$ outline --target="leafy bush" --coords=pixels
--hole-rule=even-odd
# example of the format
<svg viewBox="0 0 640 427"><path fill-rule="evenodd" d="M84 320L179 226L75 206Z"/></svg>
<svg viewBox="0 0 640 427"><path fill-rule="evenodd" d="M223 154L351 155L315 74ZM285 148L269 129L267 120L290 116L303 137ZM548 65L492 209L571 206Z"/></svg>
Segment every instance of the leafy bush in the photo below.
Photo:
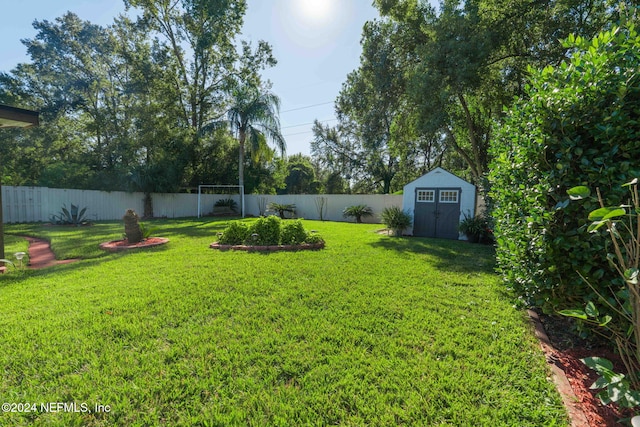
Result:
<svg viewBox="0 0 640 427"><path fill-rule="evenodd" d="M50 220L53 224L64 225L72 225L79 226L86 222L85 214L87 210L86 207L80 210L78 206L71 204L71 208L67 210L66 204L64 204L60 212L56 215L51 215Z"/></svg>
<svg viewBox="0 0 640 427"><path fill-rule="evenodd" d="M232 221L229 225L223 232L218 242L224 245L240 245L244 243L249 236L249 227L245 223L238 221Z"/></svg>
<svg viewBox="0 0 640 427"><path fill-rule="evenodd" d="M383 223L397 235L401 234L403 230L410 226L412 222L412 217L409 213L404 211L400 207L395 206L384 208L381 214L381 219Z"/></svg>
<svg viewBox="0 0 640 427"><path fill-rule="evenodd" d="M219 244L228 245L239 245L243 244L254 246L299 245L305 243L320 243L325 241L318 235L309 233L305 230L301 221L299 220L283 222L278 216L271 216L258 219L249 226L245 223L240 221L231 222L227 228L223 231L218 241Z"/></svg>
<svg viewBox="0 0 640 427"><path fill-rule="evenodd" d="M291 245L300 244L307 241L308 235L301 221L299 219L294 221L289 221L284 223L282 227L281 234L281 244L286 245Z"/></svg>
<svg viewBox="0 0 640 427"><path fill-rule="evenodd" d="M590 42L580 38L569 37L564 46L573 52L568 63L531 72L532 77L525 99L517 102L507 114L506 122L498 131L491 150L493 163L490 167L493 199L498 268L508 286L512 287L525 303L540 307L547 312L573 307L598 297L577 272L593 284L598 292L606 294L610 285L622 286L620 279L608 269L607 251L604 239L594 240L587 230L587 214L597 208L596 202L588 200L581 204L566 205L566 190L579 185L598 187L606 194L604 205L611 206L624 195L619 184L640 175L640 143L640 123L637 119L640 103L640 39L634 28L613 28Z"/></svg>
<svg viewBox="0 0 640 427"><path fill-rule="evenodd" d="M324 243L324 240L320 235L316 234L308 234L305 243L312 244Z"/></svg>
<svg viewBox="0 0 640 427"><path fill-rule="evenodd" d="M231 211L236 212L237 212L237 203L234 199L230 198L226 198L228 199L223 199L217 200L214 204L214 208L217 207L228 207Z"/></svg>
<svg viewBox="0 0 640 427"><path fill-rule="evenodd" d="M343 218L355 218L357 223L362 223L362 217L368 217L373 216L373 211L369 206L363 205L355 205L347 207L343 210Z"/></svg>
<svg viewBox="0 0 640 427"><path fill-rule="evenodd" d="M261 218L260 218L253 223L249 228L249 234L247 239L249 244L262 246L271 245L276 245L280 244L281 230L281 219L273 215Z"/></svg>

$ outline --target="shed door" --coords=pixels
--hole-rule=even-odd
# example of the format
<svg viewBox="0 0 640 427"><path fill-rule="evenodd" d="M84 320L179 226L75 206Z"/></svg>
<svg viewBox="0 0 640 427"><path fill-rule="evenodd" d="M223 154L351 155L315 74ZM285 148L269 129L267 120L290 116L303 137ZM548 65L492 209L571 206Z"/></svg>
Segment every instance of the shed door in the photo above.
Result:
<svg viewBox="0 0 640 427"><path fill-rule="evenodd" d="M459 236L458 229L460 213L460 197L461 189L457 188L453 189L449 188L421 188L416 190L414 214L414 236L431 237L451 239L458 239Z"/></svg>

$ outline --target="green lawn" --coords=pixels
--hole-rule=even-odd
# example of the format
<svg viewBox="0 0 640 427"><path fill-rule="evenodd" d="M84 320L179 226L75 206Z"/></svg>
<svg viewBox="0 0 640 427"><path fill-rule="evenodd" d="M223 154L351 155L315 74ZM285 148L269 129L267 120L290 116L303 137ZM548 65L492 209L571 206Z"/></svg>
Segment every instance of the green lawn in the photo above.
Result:
<svg viewBox="0 0 640 427"><path fill-rule="evenodd" d="M36 403L37 413L0 413L0 425L87 426L394 426L398 425L519 426L568 425L564 409L547 372L544 358L522 312L513 308L494 273L492 248L459 242L413 238L392 238L374 233L379 225L303 221L307 228L318 230L327 242L322 251L255 253L209 250L224 221L190 220L154 221L159 236L171 238L168 245L136 252L107 254L95 248L99 242L121 238L123 226L117 223L99 223L92 227L75 228L9 225L6 232L47 237L60 258L83 256L86 260L38 271L16 272L0 277L0 365L3 371L0 392L3 402ZM42 412L39 404L49 402L76 403L78 411L108 404L111 412L68 412L54 405L58 412ZM24 242L9 236L6 256L24 247Z"/></svg>

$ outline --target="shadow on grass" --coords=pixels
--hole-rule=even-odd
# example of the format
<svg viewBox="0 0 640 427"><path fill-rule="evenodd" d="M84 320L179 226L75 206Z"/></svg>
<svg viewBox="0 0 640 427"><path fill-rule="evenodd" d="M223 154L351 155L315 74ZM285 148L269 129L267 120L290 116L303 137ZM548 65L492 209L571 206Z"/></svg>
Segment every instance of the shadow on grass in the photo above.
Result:
<svg viewBox="0 0 640 427"><path fill-rule="evenodd" d="M392 237L382 236L377 240L369 244L373 247L397 252L401 255L405 254L408 258L410 253L426 254L433 259L435 267L442 270L457 272L478 272L493 273L495 268L495 249L491 245L473 244L463 241L415 237Z"/></svg>

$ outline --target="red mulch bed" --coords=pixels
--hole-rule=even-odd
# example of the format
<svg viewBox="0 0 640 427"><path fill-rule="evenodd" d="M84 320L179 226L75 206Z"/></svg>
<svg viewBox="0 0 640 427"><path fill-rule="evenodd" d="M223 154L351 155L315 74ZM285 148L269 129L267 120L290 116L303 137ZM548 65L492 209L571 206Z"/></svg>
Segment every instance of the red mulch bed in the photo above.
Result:
<svg viewBox="0 0 640 427"><path fill-rule="evenodd" d="M157 246L167 243L169 241L167 238L157 237L151 237L134 244L129 243L127 239L111 241L100 244L100 248L105 250L114 252L119 251L131 249L150 247Z"/></svg>
<svg viewBox="0 0 640 427"><path fill-rule="evenodd" d="M596 396L599 390L591 390L590 387L598 377L597 373L586 366L580 359L594 356L603 357L612 361L617 372L625 373L625 368L620 358L606 342L595 339L589 341L579 338L574 331L572 319L561 316L552 316L540 315L540 319L554 348L547 357L563 370L571 386L590 425L594 427L611 426L621 426L618 420L632 417L634 412L629 409L619 408L615 405L604 406Z"/></svg>

